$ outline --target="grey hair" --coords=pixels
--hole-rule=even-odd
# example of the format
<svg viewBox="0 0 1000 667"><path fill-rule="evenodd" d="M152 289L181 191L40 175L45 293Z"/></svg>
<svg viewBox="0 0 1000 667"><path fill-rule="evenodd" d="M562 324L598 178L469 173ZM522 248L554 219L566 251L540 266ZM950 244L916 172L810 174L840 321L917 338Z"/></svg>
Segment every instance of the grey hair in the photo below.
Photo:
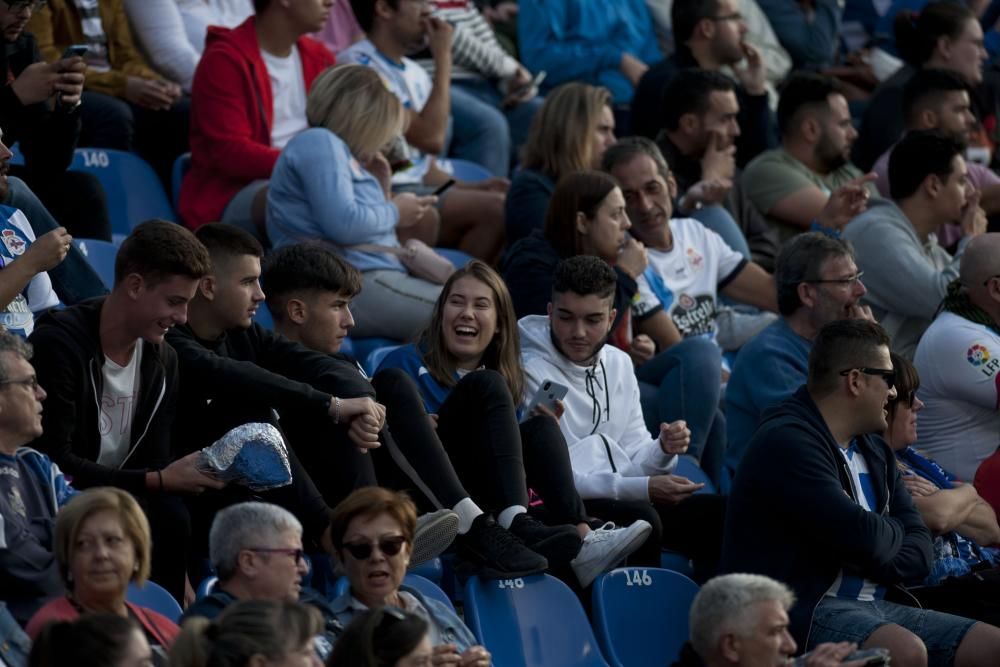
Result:
<svg viewBox="0 0 1000 667"><path fill-rule="evenodd" d="M799 283L818 279L821 265L830 258L849 257L854 260L854 250L850 240L833 238L821 232L816 231L798 234L785 243L777 255L774 275L777 286L777 300L780 314L786 316L794 314L803 305L798 294Z"/></svg>
<svg viewBox="0 0 1000 667"><path fill-rule="evenodd" d="M718 643L723 636L730 633L746 636L750 631L755 619L747 612L749 607L760 602L778 601L787 612L794 605L795 597L791 589L783 583L762 575L737 573L715 577L702 586L693 602L689 613L690 641L699 656L705 661L718 650Z"/></svg>
<svg viewBox="0 0 1000 667"><path fill-rule="evenodd" d="M631 136L619 140L606 150L602 158L602 170L608 173L612 172L614 168L630 162L638 156L647 156L655 163L659 175L666 181L670 175L669 166L661 150L651 139L641 136Z"/></svg>
<svg viewBox="0 0 1000 667"><path fill-rule="evenodd" d="M12 353L26 360L30 360L33 353L33 348L26 340L4 329L0 328L0 354L7 352ZM7 368L5 363L0 363L0 383L8 380Z"/></svg>
<svg viewBox="0 0 1000 667"><path fill-rule="evenodd" d="M276 505L259 502L243 502L226 508L217 513L213 521L209 535L209 550L210 560L220 580L225 582L237 572L239 553L243 550L256 547L269 547L283 532L294 531L302 535L302 526L298 519L288 511Z"/></svg>

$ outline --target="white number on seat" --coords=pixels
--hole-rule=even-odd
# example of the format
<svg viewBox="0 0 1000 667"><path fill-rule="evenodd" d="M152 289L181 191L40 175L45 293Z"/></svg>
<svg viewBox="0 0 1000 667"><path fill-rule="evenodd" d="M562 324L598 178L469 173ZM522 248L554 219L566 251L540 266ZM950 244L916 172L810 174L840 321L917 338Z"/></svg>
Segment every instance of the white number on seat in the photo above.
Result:
<svg viewBox="0 0 1000 667"><path fill-rule="evenodd" d="M626 581L627 586L648 586L652 585L652 579L647 570L625 571Z"/></svg>
<svg viewBox="0 0 1000 667"><path fill-rule="evenodd" d="M107 168L111 162L106 151L94 150L84 150L82 153L85 166L89 168Z"/></svg>
<svg viewBox="0 0 1000 667"><path fill-rule="evenodd" d="M498 581L498 588L502 590L503 589L524 589L524 583L522 578L517 578L515 579L507 579Z"/></svg>

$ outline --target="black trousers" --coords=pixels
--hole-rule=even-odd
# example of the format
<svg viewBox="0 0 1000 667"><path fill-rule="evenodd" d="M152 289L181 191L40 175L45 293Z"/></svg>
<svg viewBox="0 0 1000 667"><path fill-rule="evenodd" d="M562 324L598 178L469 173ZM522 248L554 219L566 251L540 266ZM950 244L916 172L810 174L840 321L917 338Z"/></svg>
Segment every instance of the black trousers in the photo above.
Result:
<svg viewBox="0 0 1000 667"><path fill-rule="evenodd" d="M923 607L964 617L1000 626L1000 568L990 568L975 571L963 576L948 578L935 586L925 586L908 589L918 600Z"/></svg>

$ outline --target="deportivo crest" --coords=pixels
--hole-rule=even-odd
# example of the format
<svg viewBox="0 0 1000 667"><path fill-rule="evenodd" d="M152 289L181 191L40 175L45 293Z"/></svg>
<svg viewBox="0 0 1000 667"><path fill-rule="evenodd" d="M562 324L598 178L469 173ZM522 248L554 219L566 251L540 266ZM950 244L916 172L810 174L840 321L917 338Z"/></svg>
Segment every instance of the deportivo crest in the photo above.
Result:
<svg viewBox="0 0 1000 667"><path fill-rule="evenodd" d="M13 256L20 256L25 252L26 244L25 240L18 236L14 230L10 229L4 229L0 234L0 239L2 239L4 245Z"/></svg>
<svg viewBox="0 0 1000 667"><path fill-rule="evenodd" d="M12 510L23 518L27 518L26 506L17 488L11 488L8 494L8 503Z"/></svg>
<svg viewBox="0 0 1000 667"><path fill-rule="evenodd" d="M693 247L688 247L686 252L688 261L694 271L698 271L703 267L704 257L696 251Z"/></svg>

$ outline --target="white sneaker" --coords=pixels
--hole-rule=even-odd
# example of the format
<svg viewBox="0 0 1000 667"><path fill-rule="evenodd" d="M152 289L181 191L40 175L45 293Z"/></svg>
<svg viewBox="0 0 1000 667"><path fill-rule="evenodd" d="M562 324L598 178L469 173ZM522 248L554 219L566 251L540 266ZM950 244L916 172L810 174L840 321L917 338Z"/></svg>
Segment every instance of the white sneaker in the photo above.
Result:
<svg viewBox="0 0 1000 667"><path fill-rule="evenodd" d="M611 522L606 523L601 527L588 533L584 539L579 554L569 563L583 588L588 587L598 575L612 568L642 545L649 535L652 529L651 525L645 520L637 520L628 527L618 528Z"/></svg>

